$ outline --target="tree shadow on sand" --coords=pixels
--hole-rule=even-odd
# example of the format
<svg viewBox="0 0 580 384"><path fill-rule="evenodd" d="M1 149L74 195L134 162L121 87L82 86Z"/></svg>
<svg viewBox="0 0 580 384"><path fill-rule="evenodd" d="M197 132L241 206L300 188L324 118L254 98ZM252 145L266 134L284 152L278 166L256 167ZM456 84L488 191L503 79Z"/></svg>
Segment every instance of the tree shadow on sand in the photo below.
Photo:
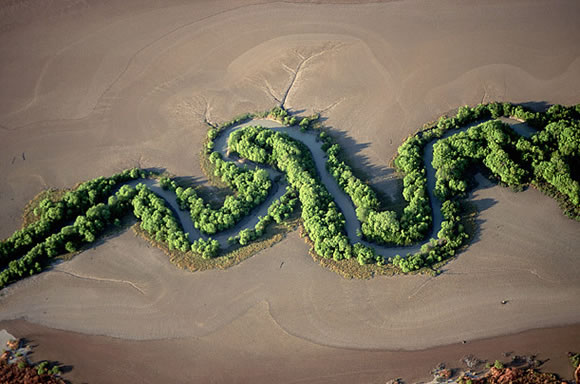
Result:
<svg viewBox="0 0 580 384"><path fill-rule="evenodd" d="M342 154L357 176L368 183L375 191L383 203L387 205L399 203L402 198L402 180L394 169L386 165L381 165L373 163L368 156L362 154L361 152L370 146L371 142L358 142L345 131L340 131L331 126L325 126L330 134L342 148ZM325 118L320 119L325 121Z"/></svg>
<svg viewBox="0 0 580 384"><path fill-rule="evenodd" d="M33 364L39 363L43 361L47 361L50 367L57 366L61 374L69 373L75 368L71 365L67 365L57 360L35 359L36 348L40 346L34 339L22 338L20 340L21 345L28 347L30 350L27 354L29 361ZM61 377L65 383L70 384L71 382Z"/></svg>
<svg viewBox="0 0 580 384"><path fill-rule="evenodd" d="M470 192L468 196L464 201L466 209L464 213L465 220L463 220L463 223L466 227L469 238L466 245L456 254L456 257L467 250L474 244L480 241L482 236L482 225L487 221L482 218L482 213L498 203L497 199L489 198L478 198L475 196L477 192L498 186L497 183L478 173L477 184ZM445 273L449 272L449 264L445 264L445 268L440 269L441 273Z"/></svg>

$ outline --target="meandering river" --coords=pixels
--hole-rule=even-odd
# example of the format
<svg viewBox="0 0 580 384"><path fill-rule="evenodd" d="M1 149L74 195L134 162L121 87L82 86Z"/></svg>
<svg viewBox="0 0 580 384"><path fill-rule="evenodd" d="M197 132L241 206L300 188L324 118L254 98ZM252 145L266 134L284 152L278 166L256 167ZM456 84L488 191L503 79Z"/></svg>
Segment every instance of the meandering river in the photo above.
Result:
<svg viewBox="0 0 580 384"><path fill-rule="evenodd" d="M387 258L399 255L403 256L418 252L423 245L434 239L441 228L442 221L441 202L434 194L435 182L435 170L432 165L434 144L439 140L455 135L483 122L479 121L454 130L447 131L442 137L431 141L425 146L423 158L426 170L427 188L432 210L432 230L425 240L410 246L400 246L394 247L379 245L362 240L358 234L360 227L360 223L356 215L355 207L350 198L340 187L336 180L326 169L326 153L322 150L321 142L318 138L318 132L312 131L303 132L297 127L288 127L272 120L256 119L224 129L215 140L215 150L221 154L224 160L236 162L240 160L229 154L227 144L229 135L233 132L248 126L259 126L283 133L305 144L311 152L320 180L333 197L338 207L345 217L345 230L351 243L360 242L375 249L377 254ZM269 206L286 192L287 184L282 174L271 167L247 163L248 167L261 167L269 173L273 186L265 201L253 210L232 228L211 236L218 241L222 250L229 247L228 238L237 235L241 230L254 228L260 218L266 215ZM158 180L150 179L132 181L128 184L134 186L140 183L146 184L154 193L165 199L179 219L184 230L192 242L199 238L208 239L210 236L205 235L195 228L188 211L181 210L177 202L175 194L171 191L164 190L160 185ZM510 118L500 118L503 122L509 125L517 133L526 137L530 136L536 131L524 123Z"/></svg>

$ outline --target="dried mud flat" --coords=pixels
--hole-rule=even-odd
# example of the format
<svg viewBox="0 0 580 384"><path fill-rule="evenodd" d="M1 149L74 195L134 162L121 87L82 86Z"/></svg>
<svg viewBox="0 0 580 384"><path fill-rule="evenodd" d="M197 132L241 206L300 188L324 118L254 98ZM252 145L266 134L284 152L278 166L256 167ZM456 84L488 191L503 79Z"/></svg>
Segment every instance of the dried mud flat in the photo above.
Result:
<svg viewBox="0 0 580 384"><path fill-rule="evenodd" d="M204 182L198 156L206 129L203 120L218 122L247 111L265 110L281 102L287 108L322 113L357 166L372 176L372 183L389 195L397 194L398 184L387 164L404 138L426 122L459 105L502 100L542 105L580 103L579 3L575 1L406 1L371 4L308 4L214 1L178 2L92 1L51 4L33 0L0 4L0 235L3 239L19 227L19 217L26 202L42 189L73 186L77 182L133 166L158 167ZM232 382L235 377L292 382L295 371L312 364L303 382L332 381L315 375L312 360L357 349L412 350L518 332L528 329L578 323L580 302L579 223L564 218L554 201L534 190L516 194L483 181L470 197L480 210L475 242L437 278L418 276L349 281L314 264L297 233L289 235L283 242L226 271L190 273L175 269L161 252L127 232L102 242L53 270L6 288L0 298L0 320L24 318L30 322L63 330L143 341L99 340L121 354L142 343L177 343L196 360L187 365L182 355L170 381L181 382L229 368L213 377L216 382ZM75 357L78 378L91 382L91 356ZM148 358L164 366L177 358L162 348L150 347ZM123 357L134 381L143 376L137 354ZM398 370L385 359L363 369L393 368L366 380L373 383ZM554 331L563 339L579 334L573 326ZM73 344L87 336L58 333ZM276 369L290 358L295 370ZM261 366L242 363L251 359L269 362ZM331 380L349 382L354 378L345 374ZM56 338L57 332L39 328ZM248 312L258 319L248 322ZM241 375L252 367L252 376ZM288 377L272 376L283 371Z"/></svg>

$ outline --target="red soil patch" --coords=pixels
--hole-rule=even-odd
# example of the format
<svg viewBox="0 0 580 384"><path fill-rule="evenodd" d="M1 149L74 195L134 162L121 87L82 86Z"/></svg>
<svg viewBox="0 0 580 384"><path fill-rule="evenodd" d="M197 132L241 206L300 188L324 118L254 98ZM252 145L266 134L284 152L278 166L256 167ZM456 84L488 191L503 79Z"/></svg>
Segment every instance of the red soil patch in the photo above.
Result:
<svg viewBox="0 0 580 384"><path fill-rule="evenodd" d="M9 364L4 360L0 362L0 383L7 384L65 384L65 381L59 378L49 375L39 375L35 367L29 366L19 368L18 364Z"/></svg>

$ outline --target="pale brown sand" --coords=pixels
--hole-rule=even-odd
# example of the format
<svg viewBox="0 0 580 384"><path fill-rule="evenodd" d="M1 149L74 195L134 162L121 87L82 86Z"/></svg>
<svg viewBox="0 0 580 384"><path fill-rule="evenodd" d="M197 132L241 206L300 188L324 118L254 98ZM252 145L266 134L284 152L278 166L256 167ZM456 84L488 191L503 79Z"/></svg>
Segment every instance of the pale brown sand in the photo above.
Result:
<svg viewBox="0 0 580 384"><path fill-rule="evenodd" d="M406 1L381 4L335 5L208 1L204 2L64 2L48 7L37 1L3 3L0 8L0 237L8 236L17 228L24 203L45 187L66 187L98 175L107 175L130 166L163 167L178 175L190 175L203 181L198 155L206 128L202 120L224 121L241 112L268 109L284 98L285 107L321 111L357 164L372 175L374 183L389 194L398 190L387 165L401 141L427 121L459 105L495 100L568 104L580 102L579 24L580 4L576 1ZM281 244L229 270L191 274L175 269L162 253L128 233L109 240L46 273L11 286L0 300L0 319L24 318L56 328L135 339L202 337L222 329L255 306L267 301L273 319L288 333L324 345L364 348L413 349L580 321L579 224L563 217L555 202L533 190L517 194L498 187L478 189L472 197L482 210L480 231L474 244L435 279L423 276L347 281L313 263L302 240L294 233ZM234 344L243 340L241 331L229 336Z"/></svg>
<svg viewBox="0 0 580 384"><path fill-rule="evenodd" d="M580 333L580 325L527 331L504 337L480 340L466 344L454 344L413 352L334 348L322 346L288 335L269 318L267 305L262 304L253 308L219 331L204 337L149 341L131 341L101 336L93 336L64 331L60 331L19 320L0 322L0 328L6 328L19 337L23 337L34 347L33 360L47 359L59 361L68 371L63 377L77 383L105 384L178 383L204 382L219 383L383 383L398 376L409 383L430 381L430 370L442 363L453 369L468 369L462 359L470 354L478 359L492 362L498 359L507 363L514 355L525 356L535 355L543 362L542 370L558 373L562 378L571 378L573 373L565 352L576 348ZM483 370L485 362L478 367Z"/></svg>
<svg viewBox="0 0 580 384"><path fill-rule="evenodd" d="M210 271L192 274L175 268L162 253L136 237L129 231L77 256L72 260L6 289L1 304L2 319L22 318L63 329L135 339L155 339L205 335L221 328L258 303L268 301L274 319L289 333L326 345L363 348L413 349L509 333L531 328L577 322L578 288L565 273L572 273L553 261L555 255L544 245L541 255L532 253L542 239L526 235L525 226L540 220L546 227L557 226L561 229L554 240L567 244L574 240L575 232L572 227L566 230L566 218L523 209L539 194L531 190L518 196L497 187L477 191L475 201L484 208L490 194L500 198L496 204L481 213L482 233L488 230L495 242L476 241L472 247L477 252L466 252L448 267L441 277L415 276L362 280L347 280L318 266L307 253L307 245L293 232L281 243L226 271ZM521 230L521 240L504 239L506 227ZM487 228L488 224L507 214L500 227ZM511 256L519 246L526 256ZM560 258L573 272L573 261ZM510 301L507 305L500 304L503 299ZM548 205L545 210L557 209Z"/></svg>

